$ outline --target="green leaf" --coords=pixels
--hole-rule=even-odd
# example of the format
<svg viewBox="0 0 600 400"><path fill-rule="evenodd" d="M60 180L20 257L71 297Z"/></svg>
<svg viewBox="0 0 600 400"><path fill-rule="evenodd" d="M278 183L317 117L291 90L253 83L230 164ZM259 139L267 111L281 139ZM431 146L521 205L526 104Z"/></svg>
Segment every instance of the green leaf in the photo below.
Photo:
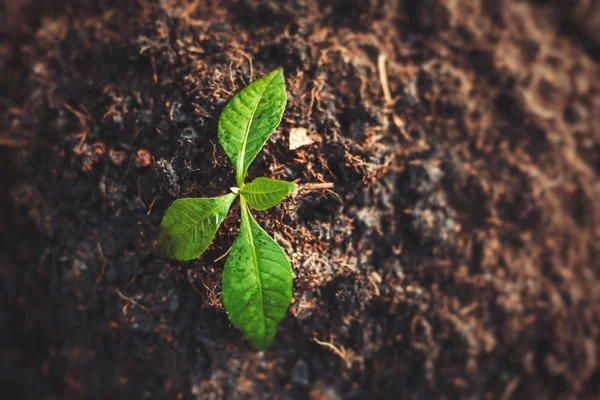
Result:
<svg viewBox="0 0 600 400"><path fill-rule="evenodd" d="M166 256L182 261L191 260L201 255L207 248L214 237L219 226L225 218L233 201L237 195L233 193L213 198L186 198L176 200L168 209L161 223L162 230L158 240L158 250Z"/></svg>
<svg viewBox="0 0 600 400"><path fill-rule="evenodd" d="M265 210L278 204L296 188L296 184L294 183L269 178L259 177L250 183L245 185L241 188L240 193L247 201L251 207L257 210Z"/></svg>
<svg viewBox="0 0 600 400"><path fill-rule="evenodd" d="M220 142L233 164L236 172L237 186L242 187L249 166L271 135L280 122L285 108L287 98L283 70L277 69L260 79L256 80L236 94L227 104L220 117L218 125L218 134Z"/></svg>
<svg viewBox="0 0 600 400"><path fill-rule="evenodd" d="M223 302L233 325L242 331L244 335L256 349L261 350L267 347L272 341L276 333L278 324L285 316L292 297L292 273L290 264L281 248L256 222L250 213L245 201L242 197L240 201L241 215L240 235L234 243L225 265L223 273Z"/></svg>

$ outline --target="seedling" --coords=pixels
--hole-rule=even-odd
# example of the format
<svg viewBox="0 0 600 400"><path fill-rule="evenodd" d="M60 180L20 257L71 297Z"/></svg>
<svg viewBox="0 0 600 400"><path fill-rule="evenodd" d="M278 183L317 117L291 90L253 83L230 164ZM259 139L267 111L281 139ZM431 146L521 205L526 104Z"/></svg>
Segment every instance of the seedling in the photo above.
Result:
<svg viewBox="0 0 600 400"><path fill-rule="evenodd" d="M286 103L285 81L282 69L278 69L255 81L236 94L227 104L219 119L218 128L219 141L235 167L237 186L230 189L232 193L212 198L186 198L176 200L166 212L161 225L162 230L158 240L158 250L167 256L182 261L195 259L205 251L213 239L218 228L227 215L234 200L239 196L241 217L240 234L233 244L225 265L222 278L222 292L223 302L231 321L244 335L256 349L262 350L271 343L276 333L278 324L285 316L292 297L292 273L290 264L285 254L273 238L266 233L253 218L249 206L256 210L265 210L278 204L296 188L294 183L268 178L257 178L248 184L244 183L248 168L280 122Z"/></svg>

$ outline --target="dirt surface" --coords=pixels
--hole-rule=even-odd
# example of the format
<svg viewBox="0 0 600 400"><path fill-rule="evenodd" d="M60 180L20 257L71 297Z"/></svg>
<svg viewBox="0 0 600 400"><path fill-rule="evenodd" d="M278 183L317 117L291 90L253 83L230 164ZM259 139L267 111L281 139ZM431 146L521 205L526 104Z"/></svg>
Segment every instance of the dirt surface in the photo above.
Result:
<svg viewBox="0 0 600 400"><path fill-rule="evenodd" d="M0 4L0 134L1 196L0 379L10 398L300 398L593 398L600 390L599 356L600 318L600 6L591 1L429 0L159 1L57 1L11 0ZM229 323L219 297L223 258L238 232L234 211L224 223L211 247L200 259L185 263L159 258L154 249L162 214L176 197L222 195L234 182L233 170L217 139L217 119L228 98L247 83L278 67L284 67L289 99L283 122L251 168L249 177L266 176L296 181L301 188L280 206L256 216L290 256L294 273L294 300L272 347L258 354ZM289 136L304 127L312 143L290 150Z"/></svg>

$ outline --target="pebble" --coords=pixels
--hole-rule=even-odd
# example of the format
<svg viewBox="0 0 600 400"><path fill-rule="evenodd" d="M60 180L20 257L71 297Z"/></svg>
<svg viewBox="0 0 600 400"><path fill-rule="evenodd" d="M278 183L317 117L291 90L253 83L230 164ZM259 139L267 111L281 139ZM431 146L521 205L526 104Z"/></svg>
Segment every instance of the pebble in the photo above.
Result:
<svg viewBox="0 0 600 400"><path fill-rule="evenodd" d="M309 384L309 368L307 363L303 360L298 360L292 370L292 382L297 385L306 386Z"/></svg>

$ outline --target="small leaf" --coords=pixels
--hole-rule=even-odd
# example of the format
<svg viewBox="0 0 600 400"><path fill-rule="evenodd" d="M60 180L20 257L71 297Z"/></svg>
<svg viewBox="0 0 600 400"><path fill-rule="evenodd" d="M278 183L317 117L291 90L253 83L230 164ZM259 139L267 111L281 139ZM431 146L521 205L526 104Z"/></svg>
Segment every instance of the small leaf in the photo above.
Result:
<svg viewBox="0 0 600 400"><path fill-rule="evenodd" d="M166 256L183 261L191 260L201 255L208 247L214 237L219 226L225 218L233 201L238 195L231 193L223 196L212 198L186 198L176 200L168 209L161 223L162 230L158 240L158 250Z"/></svg>
<svg viewBox="0 0 600 400"><path fill-rule="evenodd" d="M278 204L296 188L296 184L289 182L268 178L258 177L252 183L244 185L240 191L241 195L245 198L251 207L257 210L265 210Z"/></svg>
<svg viewBox="0 0 600 400"><path fill-rule="evenodd" d="M242 187L249 166L281 121L287 98L283 70L279 68L260 79L256 80L236 94L227 104L220 117L218 125L218 134L220 142L233 164L236 172L237 186Z"/></svg>
<svg viewBox="0 0 600 400"><path fill-rule="evenodd" d="M240 202L241 214L240 235L234 243L225 265L223 273L223 302L233 325L242 331L244 335L256 349L261 350L267 347L272 341L276 333L278 324L285 316L292 297L292 273L290 264L281 248L256 222L250 212L243 197Z"/></svg>

